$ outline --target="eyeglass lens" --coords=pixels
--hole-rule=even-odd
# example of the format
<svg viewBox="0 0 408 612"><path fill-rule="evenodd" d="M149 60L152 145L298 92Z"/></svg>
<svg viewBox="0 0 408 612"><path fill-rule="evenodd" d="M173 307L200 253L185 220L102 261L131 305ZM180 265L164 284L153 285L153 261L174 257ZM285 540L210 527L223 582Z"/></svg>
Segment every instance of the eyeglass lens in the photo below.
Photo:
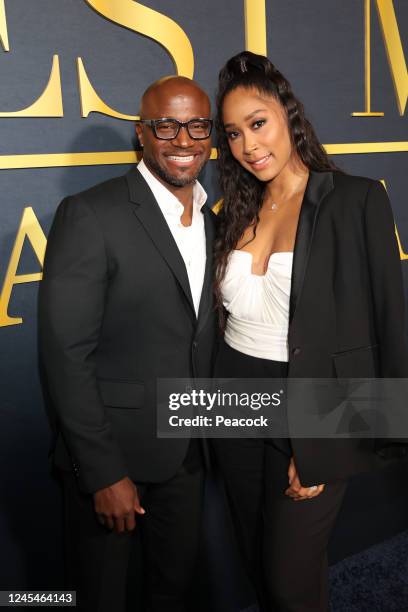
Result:
<svg viewBox="0 0 408 612"><path fill-rule="evenodd" d="M203 139L209 137L211 130L211 123L207 120L192 120L187 123L187 129L191 138L196 139ZM181 126L177 121L169 120L165 121L156 121L155 126L156 133L159 138L166 139L172 139L176 137Z"/></svg>

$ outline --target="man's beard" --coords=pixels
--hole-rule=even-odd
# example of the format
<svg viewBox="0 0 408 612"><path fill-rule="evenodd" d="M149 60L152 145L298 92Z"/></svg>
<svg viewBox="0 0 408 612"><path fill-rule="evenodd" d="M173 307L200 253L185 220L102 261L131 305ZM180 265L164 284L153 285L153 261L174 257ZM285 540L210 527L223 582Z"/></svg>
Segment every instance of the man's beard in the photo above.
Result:
<svg viewBox="0 0 408 612"><path fill-rule="evenodd" d="M187 185L191 184L195 182L197 178L205 164L205 160L202 162L194 176L188 176L179 178L172 175L167 172L155 159L148 157L144 156L144 160L147 166L159 177L165 182L175 187L183 187Z"/></svg>

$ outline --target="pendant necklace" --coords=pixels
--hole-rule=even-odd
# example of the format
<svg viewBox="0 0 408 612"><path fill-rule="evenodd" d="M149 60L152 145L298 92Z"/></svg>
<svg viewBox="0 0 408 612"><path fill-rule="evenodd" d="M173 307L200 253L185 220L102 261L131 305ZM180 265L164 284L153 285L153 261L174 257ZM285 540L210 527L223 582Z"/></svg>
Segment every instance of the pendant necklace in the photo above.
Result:
<svg viewBox="0 0 408 612"><path fill-rule="evenodd" d="M279 205L276 201L271 202L268 206L269 210L275 213L279 211L283 204L286 208L294 197L301 193L303 194L305 188L303 179L297 186L297 188L291 193L290 193L285 197L282 196L282 201Z"/></svg>

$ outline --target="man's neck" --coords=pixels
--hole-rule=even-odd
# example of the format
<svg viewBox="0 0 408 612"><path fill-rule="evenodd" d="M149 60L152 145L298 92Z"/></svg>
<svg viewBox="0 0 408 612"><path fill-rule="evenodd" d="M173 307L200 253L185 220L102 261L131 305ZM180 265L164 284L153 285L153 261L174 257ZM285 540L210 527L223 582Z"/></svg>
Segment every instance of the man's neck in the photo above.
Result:
<svg viewBox="0 0 408 612"><path fill-rule="evenodd" d="M169 191L178 199L185 209L185 213L188 210L191 215L193 204L193 195L194 183L190 183L186 185L182 186L176 186L171 184L167 182L158 175L149 165L144 162L147 168L158 181Z"/></svg>

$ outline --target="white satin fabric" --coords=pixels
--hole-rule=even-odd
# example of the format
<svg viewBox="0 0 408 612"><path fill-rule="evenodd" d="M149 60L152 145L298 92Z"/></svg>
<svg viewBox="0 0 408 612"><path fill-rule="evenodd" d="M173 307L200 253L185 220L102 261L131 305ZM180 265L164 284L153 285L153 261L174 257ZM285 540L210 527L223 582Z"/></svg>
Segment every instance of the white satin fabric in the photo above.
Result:
<svg viewBox="0 0 408 612"><path fill-rule="evenodd" d="M261 276L252 273L252 254L246 251L235 250L231 252L222 288L223 303L229 314L225 334L225 342L234 349L251 356L278 361L288 361L288 345L287 341L289 320L289 304L293 256L292 252L274 252L270 257L265 275Z"/></svg>

